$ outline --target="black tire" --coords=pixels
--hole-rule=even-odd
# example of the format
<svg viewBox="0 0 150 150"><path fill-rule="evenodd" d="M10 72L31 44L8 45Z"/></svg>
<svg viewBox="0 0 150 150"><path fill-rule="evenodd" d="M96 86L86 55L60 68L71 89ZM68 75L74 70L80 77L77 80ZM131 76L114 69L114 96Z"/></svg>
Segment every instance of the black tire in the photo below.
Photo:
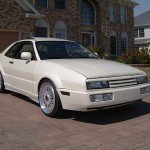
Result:
<svg viewBox="0 0 150 150"><path fill-rule="evenodd" d="M0 93L4 93L5 91L4 80L2 75L0 71Z"/></svg>
<svg viewBox="0 0 150 150"><path fill-rule="evenodd" d="M44 80L40 86L39 93L39 101L42 112L46 115L50 117L59 117L62 111L62 107L60 99L55 86L52 81L51 81L47 79L45 80Z"/></svg>

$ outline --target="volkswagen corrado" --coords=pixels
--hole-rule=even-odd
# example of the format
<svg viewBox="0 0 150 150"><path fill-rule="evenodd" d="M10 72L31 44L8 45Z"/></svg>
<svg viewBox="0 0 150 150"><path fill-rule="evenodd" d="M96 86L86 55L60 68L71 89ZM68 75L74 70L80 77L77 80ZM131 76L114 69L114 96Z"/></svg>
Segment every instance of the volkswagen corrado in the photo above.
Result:
<svg viewBox="0 0 150 150"><path fill-rule="evenodd" d="M43 113L51 117L55 117L60 114L61 110L65 109L79 111L89 111L112 107L116 107L141 100L150 94L150 84L149 86L146 73L136 68L127 65L112 61L100 59L94 54L86 48L77 42L66 40L51 38L32 38L30 39L17 41L4 50L0 55L0 92L7 90L13 91L22 94L39 103Z"/></svg>

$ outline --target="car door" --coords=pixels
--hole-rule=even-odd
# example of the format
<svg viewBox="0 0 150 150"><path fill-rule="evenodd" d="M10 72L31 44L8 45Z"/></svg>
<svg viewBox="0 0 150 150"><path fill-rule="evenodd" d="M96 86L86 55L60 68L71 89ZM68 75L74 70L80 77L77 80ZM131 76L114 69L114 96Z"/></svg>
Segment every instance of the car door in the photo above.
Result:
<svg viewBox="0 0 150 150"><path fill-rule="evenodd" d="M36 62L36 58L34 50L33 43L31 42L21 42L21 43L18 49L13 58L9 61L9 68L10 82L14 90L18 92L18 91L26 95L31 94L31 96L34 92L34 83L33 74L35 65L37 61ZM32 58L31 61L27 60L25 60L21 59L21 53L24 52L30 52L32 54ZM27 93L29 94L26 94Z"/></svg>
<svg viewBox="0 0 150 150"><path fill-rule="evenodd" d="M3 75L4 79L6 88L10 88L11 86L10 77L11 79L10 75L10 71L9 71L11 66L13 65L10 66L11 62L12 64L12 59L14 58L14 54L16 53L19 46L20 46L20 42L15 43L11 48L10 46L10 49L2 56L1 67L2 65Z"/></svg>

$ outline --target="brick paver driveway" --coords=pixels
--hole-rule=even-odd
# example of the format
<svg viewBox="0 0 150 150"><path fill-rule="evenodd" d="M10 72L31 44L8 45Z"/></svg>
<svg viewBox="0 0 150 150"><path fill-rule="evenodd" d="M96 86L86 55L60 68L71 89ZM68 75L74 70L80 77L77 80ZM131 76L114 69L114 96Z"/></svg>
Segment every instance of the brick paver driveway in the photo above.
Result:
<svg viewBox="0 0 150 150"><path fill-rule="evenodd" d="M130 149L135 150L150 150L150 97L141 102L124 107L94 112L83 113L68 111L65 112L63 116L59 119L53 119L45 116L41 111L38 105L31 101L27 98L17 94L9 92L5 94L0 94L0 150L51 150L55 149L60 150L68 150L72 149L79 150L104 150L116 150L121 149L126 150Z"/></svg>

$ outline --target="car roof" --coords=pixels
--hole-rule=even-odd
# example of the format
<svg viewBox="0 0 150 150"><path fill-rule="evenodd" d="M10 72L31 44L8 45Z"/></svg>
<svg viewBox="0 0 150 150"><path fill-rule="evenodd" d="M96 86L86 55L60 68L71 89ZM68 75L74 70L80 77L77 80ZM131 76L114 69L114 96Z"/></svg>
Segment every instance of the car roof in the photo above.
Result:
<svg viewBox="0 0 150 150"><path fill-rule="evenodd" d="M28 39L20 40L21 41L71 41L69 40L56 38L48 38L36 37L32 37Z"/></svg>
<svg viewBox="0 0 150 150"><path fill-rule="evenodd" d="M50 38L36 37L31 37L31 38L20 40L19 40L15 42L14 42L6 48L3 52L4 53L8 51L15 43L22 42L26 42L31 41L29 42L43 41L59 41L57 42L62 41L64 41L75 42L73 41L68 40L64 39L54 38Z"/></svg>

